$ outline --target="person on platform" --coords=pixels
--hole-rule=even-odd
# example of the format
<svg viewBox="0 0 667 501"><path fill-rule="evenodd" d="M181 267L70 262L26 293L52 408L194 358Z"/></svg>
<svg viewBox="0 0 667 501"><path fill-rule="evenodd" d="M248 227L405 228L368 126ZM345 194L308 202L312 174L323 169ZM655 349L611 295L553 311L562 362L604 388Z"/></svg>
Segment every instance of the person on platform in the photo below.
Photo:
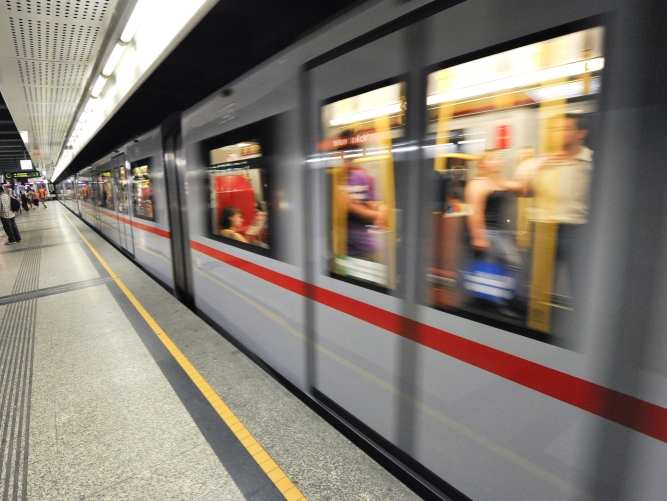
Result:
<svg viewBox="0 0 667 501"><path fill-rule="evenodd" d="M29 210L29 199L25 191L22 191L21 194L21 203L25 212L28 212Z"/></svg>
<svg viewBox="0 0 667 501"><path fill-rule="evenodd" d="M17 226L15 220L16 213L11 209L11 199L2 186L0 186L0 219L5 232L8 238L7 246L21 241L21 237Z"/></svg>
<svg viewBox="0 0 667 501"><path fill-rule="evenodd" d="M33 190L31 193L32 205L34 210L38 210L39 206L39 197L36 191Z"/></svg>
<svg viewBox="0 0 667 501"><path fill-rule="evenodd" d="M47 192L46 190L43 186L39 188L38 192L40 201L42 202L43 206L46 210L47 207L46 202L47 196Z"/></svg>
<svg viewBox="0 0 667 501"><path fill-rule="evenodd" d="M248 243L247 239L237 231L243 227L244 222L241 210L235 207L228 206L223 208L221 225L222 227L221 235L244 243Z"/></svg>

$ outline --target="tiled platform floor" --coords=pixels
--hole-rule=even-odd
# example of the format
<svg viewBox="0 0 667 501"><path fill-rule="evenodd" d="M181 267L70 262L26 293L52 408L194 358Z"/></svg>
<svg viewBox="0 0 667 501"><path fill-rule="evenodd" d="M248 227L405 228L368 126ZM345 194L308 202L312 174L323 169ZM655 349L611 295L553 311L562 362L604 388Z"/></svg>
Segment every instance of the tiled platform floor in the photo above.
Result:
<svg viewBox="0 0 667 501"><path fill-rule="evenodd" d="M16 216L23 239L19 245L5 246L6 237L0 232L0 434L3 438L0 459L0 494L5 499L55 500L85 499L134 500L259 500L284 498L260 468L248 464L232 434L141 318L74 229L75 225L216 391L308 500L411 500L417 497L203 322L96 233L58 203L51 202L49 208Z"/></svg>

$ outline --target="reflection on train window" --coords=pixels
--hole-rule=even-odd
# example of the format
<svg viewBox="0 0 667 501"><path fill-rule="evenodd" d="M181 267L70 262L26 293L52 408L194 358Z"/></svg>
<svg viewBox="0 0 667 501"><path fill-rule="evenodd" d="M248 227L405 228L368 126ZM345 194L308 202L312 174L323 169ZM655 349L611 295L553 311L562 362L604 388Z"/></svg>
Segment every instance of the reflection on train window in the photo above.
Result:
<svg viewBox="0 0 667 501"><path fill-rule="evenodd" d="M97 202L99 206L111 210L115 210L115 202L113 189L111 181L111 174L109 171L98 174L98 198Z"/></svg>
<svg viewBox="0 0 667 501"><path fill-rule="evenodd" d="M267 174L264 168L264 160L261 145L257 139L252 139L210 150L210 167L208 172L210 185L211 230L214 234L239 242L249 244L268 249L269 245L267 186Z"/></svg>
<svg viewBox="0 0 667 501"><path fill-rule="evenodd" d="M78 188L77 192L79 197L84 201L87 202L90 196L91 192L91 191L88 185L88 181L78 180L77 179Z"/></svg>
<svg viewBox="0 0 667 501"><path fill-rule="evenodd" d="M154 221L154 212L151 185L150 172L149 165L141 162L137 165L133 164L132 168L133 184L133 215L136 217Z"/></svg>
<svg viewBox="0 0 667 501"><path fill-rule="evenodd" d="M385 288L395 289L396 285L396 218L394 162L393 148L398 140L404 136L405 84L398 83L324 105L322 115L324 136L318 145L323 159L331 166L331 237L332 255L331 270L334 274Z"/></svg>
<svg viewBox="0 0 667 501"><path fill-rule="evenodd" d="M433 203L432 228L434 235L433 259L427 274L431 303L442 308L463 310L557 336L565 335L578 300L579 276L578 246L587 222L589 185L593 166L592 135L592 116L596 113L603 66L603 28L593 28L437 71L429 76L427 104L430 143L426 150L433 162L437 196Z"/></svg>

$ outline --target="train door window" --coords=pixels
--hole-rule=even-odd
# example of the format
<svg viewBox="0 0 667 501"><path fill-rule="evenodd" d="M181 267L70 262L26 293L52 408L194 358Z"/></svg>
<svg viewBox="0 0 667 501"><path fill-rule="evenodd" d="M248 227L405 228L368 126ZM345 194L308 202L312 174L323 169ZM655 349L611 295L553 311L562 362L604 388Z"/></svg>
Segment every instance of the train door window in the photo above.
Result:
<svg viewBox="0 0 667 501"><path fill-rule="evenodd" d="M323 137L318 146L321 160L326 161L330 175L331 272L334 277L343 278L361 284L388 289L396 288L396 217L394 155L396 144L404 135L405 97L405 83L397 83L325 104L321 112Z"/></svg>
<svg viewBox="0 0 667 501"><path fill-rule="evenodd" d="M125 215L129 215L129 205L127 188L128 183L126 170L124 162L118 168L118 177L117 190L118 206L119 212Z"/></svg>
<svg viewBox="0 0 667 501"><path fill-rule="evenodd" d="M133 215L138 218L154 221L154 211L151 184L149 160L134 162L131 164L132 168L133 204Z"/></svg>
<svg viewBox="0 0 667 501"><path fill-rule="evenodd" d="M98 206L111 210L115 210L115 201L113 187L111 181L111 173L109 171L98 174Z"/></svg>
<svg viewBox="0 0 667 501"><path fill-rule="evenodd" d="M430 154L436 191L430 225L434 236L433 259L426 275L431 304L441 308L470 313L476 318L518 326L517 332L531 332L552 340L567 335L579 297L577 247L587 222L589 186L593 165L593 124L602 82L604 28L596 27L524 46L431 73L428 82L427 108Z"/></svg>
<svg viewBox="0 0 667 501"><path fill-rule="evenodd" d="M271 211L270 192L270 181L271 119L267 119L238 129L209 140L207 147L209 158L208 176L210 211L210 235L223 242L251 249L267 255L271 247L269 218Z"/></svg>
<svg viewBox="0 0 667 501"><path fill-rule="evenodd" d="M84 200L82 201L88 202L89 198L91 195L90 182L87 180L83 180L79 179L77 180L78 186L78 190L75 191L78 193L79 199Z"/></svg>

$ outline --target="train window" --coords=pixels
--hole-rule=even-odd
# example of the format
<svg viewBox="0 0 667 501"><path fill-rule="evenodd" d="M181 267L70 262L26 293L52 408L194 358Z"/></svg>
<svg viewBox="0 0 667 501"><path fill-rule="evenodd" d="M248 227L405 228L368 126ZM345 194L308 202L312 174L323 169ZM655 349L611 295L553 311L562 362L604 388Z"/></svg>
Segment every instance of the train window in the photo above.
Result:
<svg viewBox="0 0 667 501"><path fill-rule="evenodd" d="M268 119L222 135L208 141L209 166L208 170L210 213L210 231L214 237L232 245L238 245L263 253L269 252L270 246L270 196L269 161L266 149L269 143L270 125Z"/></svg>
<svg viewBox="0 0 667 501"><path fill-rule="evenodd" d="M432 160L436 196L432 207L433 259L426 274L431 303L435 306L481 316L547 336L566 337L578 299L579 277L578 245L587 222L589 185L593 166L593 125L602 81L604 28L598 27L535 43L430 73L427 99L428 133L427 154Z"/></svg>
<svg viewBox="0 0 667 501"><path fill-rule="evenodd" d="M405 83L397 83L329 103L323 106L321 113L323 137L318 146L322 159L328 163L331 183L331 271L333 275L388 289L396 288L396 216L394 158L396 142L404 136L405 94Z"/></svg>
<svg viewBox="0 0 667 501"><path fill-rule="evenodd" d="M135 217L154 221L154 213L149 164L147 160L132 163L133 209L133 214Z"/></svg>
<svg viewBox="0 0 667 501"><path fill-rule="evenodd" d="M98 174L98 206L111 210L115 210L115 202L113 189L111 181L111 173L109 171Z"/></svg>

